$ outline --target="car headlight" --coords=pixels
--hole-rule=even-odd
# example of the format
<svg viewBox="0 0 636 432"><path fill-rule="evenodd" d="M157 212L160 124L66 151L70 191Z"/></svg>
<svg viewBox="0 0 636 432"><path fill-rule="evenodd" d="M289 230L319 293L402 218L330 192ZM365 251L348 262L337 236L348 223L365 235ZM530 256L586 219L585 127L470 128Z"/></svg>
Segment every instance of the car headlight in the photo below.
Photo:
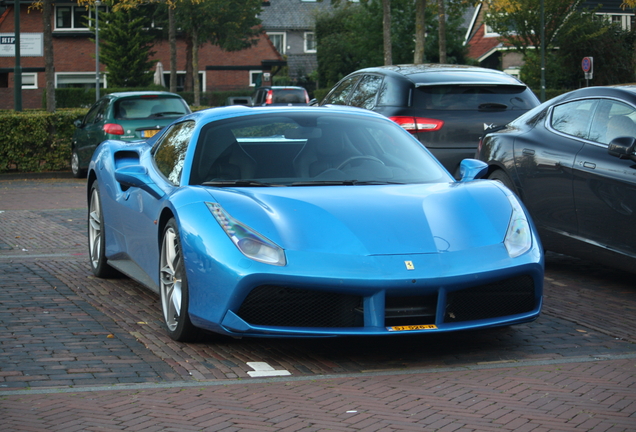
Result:
<svg viewBox="0 0 636 432"><path fill-rule="evenodd" d="M514 258L519 256L526 252L531 248L532 242L532 236L529 222L524 211L515 195L511 193L507 195L507 196L511 204L512 212L504 243L510 257Z"/></svg>
<svg viewBox="0 0 636 432"><path fill-rule="evenodd" d="M286 260L284 250L263 236L239 222L228 214L219 204L207 202L206 205L214 217L231 240L244 255L251 259L268 264L280 266L286 265Z"/></svg>

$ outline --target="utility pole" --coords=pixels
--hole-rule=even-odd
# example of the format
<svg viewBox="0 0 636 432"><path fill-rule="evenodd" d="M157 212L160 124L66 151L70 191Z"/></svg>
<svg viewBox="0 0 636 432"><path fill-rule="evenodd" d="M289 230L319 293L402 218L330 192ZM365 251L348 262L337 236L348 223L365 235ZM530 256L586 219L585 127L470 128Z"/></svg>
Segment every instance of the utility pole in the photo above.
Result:
<svg viewBox="0 0 636 432"><path fill-rule="evenodd" d="M14 80L14 107L15 111L22 111L22 95L21 91L22 83L22 70L20 62L21 53L20 48L20 0L14 0L14 14L15 38L14 42L15 46L15 57Z"/></svg>

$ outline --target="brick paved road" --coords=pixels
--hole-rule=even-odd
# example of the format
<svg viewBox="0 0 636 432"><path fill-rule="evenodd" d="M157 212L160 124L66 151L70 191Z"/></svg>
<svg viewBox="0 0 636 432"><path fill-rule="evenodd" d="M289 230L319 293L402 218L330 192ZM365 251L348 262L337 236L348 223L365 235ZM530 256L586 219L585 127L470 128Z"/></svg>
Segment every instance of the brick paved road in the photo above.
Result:
<svg viewBox="0 0 636 432"><path fill-rule="evenodd" d="M632 275L552 254L547 261L545 310L535 323L498 330L419 337L309 340L205 338L195 344L177 344L164 335L157 296L127 279L100 280L91 276L86 260L86 214L83 181L64 179L0 180L0 416L3 430L446 430L636 430L636 293ZM289 371L292 377L263 380L251 378L249 362L266 362L275 369Z"/></svg>

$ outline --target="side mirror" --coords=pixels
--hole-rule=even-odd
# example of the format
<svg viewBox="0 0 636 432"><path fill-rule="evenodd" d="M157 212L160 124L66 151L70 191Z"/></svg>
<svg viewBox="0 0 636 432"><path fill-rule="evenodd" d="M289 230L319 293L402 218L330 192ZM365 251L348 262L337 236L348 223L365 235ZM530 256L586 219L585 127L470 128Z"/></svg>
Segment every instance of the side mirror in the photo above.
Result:
<svg viewBox="0 0 636 432"><path fill-rule="evenodd" d="M460 182L466 182L482 178L485 176L488 170L488 166L485 162L475 159L464 159L460 164Z"/></svg>
<svg viewBox="0 0 636 432"><path fill-rule="evenodd" d="M129 187L134 187L139 188L147 192L157 199L159 199L164 196L164 192L152 180L149 176L146 168L140 165L130 165L117 169L115 172L115 179L124 186Z"/></svg>
<svg viewBox="0 0 636 432"><path fill-rule="evenodd" d="M608 153L612 156L618 157L620 159L630 159L636 162L636 156L634 153L636 149L636 138L632 137L625 136L623 137L618 137L614 139L609 143L608 148Z"/></svg>
<svg viewBox="0 0 636 432"><path fill-rule="evenodd" d="M80 128L82 125L82 120L80 119L76 119L73 124L76 128Z"/></svg>

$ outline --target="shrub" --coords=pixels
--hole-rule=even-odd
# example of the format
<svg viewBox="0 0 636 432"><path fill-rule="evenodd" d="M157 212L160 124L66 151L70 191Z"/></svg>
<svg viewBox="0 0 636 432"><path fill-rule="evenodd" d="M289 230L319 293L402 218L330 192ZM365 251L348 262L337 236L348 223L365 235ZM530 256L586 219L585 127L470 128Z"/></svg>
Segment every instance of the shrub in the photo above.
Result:
<svg viewBox="0 0 636 432"><path fill-rule="evenodd" d="M86 114L87 109L76 109L72 110L59 110L53 114L43 111L32 111L16 112L10 111L0 112L0 128L3 132L0 136L0 172L35 172L59 170L64 170L69 167L71 142L74 129L73 121Z"/></svg>

